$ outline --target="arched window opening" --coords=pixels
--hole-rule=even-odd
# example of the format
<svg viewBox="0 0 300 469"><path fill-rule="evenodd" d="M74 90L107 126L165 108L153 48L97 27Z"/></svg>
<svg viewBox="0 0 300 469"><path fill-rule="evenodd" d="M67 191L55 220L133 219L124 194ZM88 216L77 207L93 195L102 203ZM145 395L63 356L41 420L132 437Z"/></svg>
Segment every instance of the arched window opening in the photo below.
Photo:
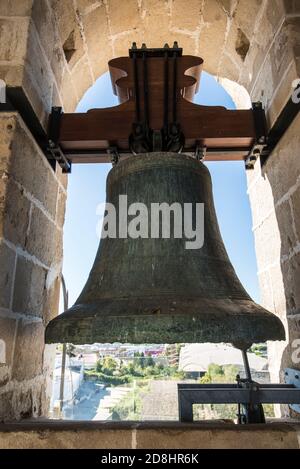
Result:
<svg viewBox="0 0 300 469"><path fill-rule="evenodd" d="M50 413L52 417L59 416L66 419L87 420L178 420L176 385L178 381L209 382L234 382L236 374L243 371L242 357L239 351L225 344L150 344L99 344L76 346L68 344L66 348L66 370L64 378L63 402L59 402L61 398L61 374L62 346L57 347L55 375ZM99 220L105 199L105 181L112 164L101 164L85 165L74 165L69 180L66 219L64 230L64 255L63 272L69 294L69 306L73 305L81 292L90 271L99 245ZM250 207L247 194L244 162L212 162L206 163L212 177L214 200L218 221L227 252L240 280L254 301L259 302L257 272ZM232 110L242 103L236 101L235 84L227 80L217 81L214 77L204 72L202 76L200 89L194 101L204 105L220 105ZM112 93L109 74L106 73L88 90L77 106L77 112L85 112L92 108L118 105L117 99ZM250 365L256 378L268 380L265 344L253 348L250 358ZM235 418L236 409L232 406L217 406L213 409L203 406L195 412L195 419ZM242 104L250 105L250 100L245 91ZM60 309L62 313L64 307L61 301ZM232 98L225 88L232 94Z"/></svg>

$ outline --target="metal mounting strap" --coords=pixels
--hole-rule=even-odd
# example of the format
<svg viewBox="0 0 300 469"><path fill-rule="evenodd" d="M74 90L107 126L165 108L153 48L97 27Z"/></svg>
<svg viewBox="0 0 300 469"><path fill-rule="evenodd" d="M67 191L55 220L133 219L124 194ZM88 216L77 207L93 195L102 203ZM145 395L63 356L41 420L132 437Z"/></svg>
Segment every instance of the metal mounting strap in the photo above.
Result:
<svg viewBox="0 0 300 469"><path fill-rule="evenodd" d="M262 154L267 144L267 129L266 118L264 110L261 102L252 102L252 108L256 135L256 139L254 144L246 159L245 164L246 170L254 169L254 165L257 160Z"/></svg>
<svg viewBox="0 0 300 469"><path fill-rule="evenodd" d="M55 145L55 143L50 140L49 139L47 150L51 157L56 160L62 169L64 173L70 173L71 171L71 164L62 151L59 145Z"/></svg>
<svg viewBox="0 0 300 469"><path fill-rule="evenodd" d="M58 143L59 141L60 123L63 112L61 107L53 107L49 120L48 135L48 142L47 151L49 155L58 162L62 169L64 173L71 173L71 162L67 158L63 152L63 151Z"/></svg>

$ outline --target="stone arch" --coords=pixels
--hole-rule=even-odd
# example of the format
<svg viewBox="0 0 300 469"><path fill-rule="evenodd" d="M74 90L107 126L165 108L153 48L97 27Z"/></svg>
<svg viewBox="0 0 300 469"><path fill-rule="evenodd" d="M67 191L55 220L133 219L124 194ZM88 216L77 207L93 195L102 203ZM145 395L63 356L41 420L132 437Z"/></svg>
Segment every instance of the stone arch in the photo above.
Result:
<svg viewBox="0 0 300 469"><path fill-rule="evenodd" d="M272 91L279 87L280 71L286 71L294 60L292 49L296 26L289 9L289 1L277 0L255 0L251 2L244 0L191 0L187 9L184 0L129 0L125 2L92 0L44 0L37 2L31 1L22 2L24 7L18 6L20 15L16 25L11 21L15 28L22 25L23 37L27 42L27 49L20 51L15 49L6 51L6 55L12 59L18 58L22 67L14 65L18 73L11 77L11 67L4 70L8 84L22 83L38 111L43 107L47 114L52 105L63 105L66 111L72 111L83 94L106 69L108 60L113 57L126 55L133 41L140 43L145 42L154 47L161 47L166 41L171 43L176 39L187 54L201 55L205 61L205 70L218 77L229 79L245 87L253 99L263 98L266 104L274 97ZM263 80L268 75L268 82Z"/></svg>
<svg viewBox="0 0 300 469"><path fill-rule="evenodd" d="M62 105L66 112L73 111L82 95L106 69L108 59L127 54L132 41L158 47L177 40L187 54L201 55L205 61L205 70L219 78L227 89L232 87L229 80L245 88L253 101L262 99L271 126L290 96L292 82L300 73L299 5L293 0L191 0L114 0L2 0L0 8L0 78L11 88L22 88L44 128L52 105ZM0 278L0 302L2 326L9 355L9 379L0 384L1 400L7 404L0 418L18 418L23 415L38 415L46 413L47 403L45 397L51 361L44 347L43 335L45 324L57 311L63 223L66 194L66 179L59 169L53 172L19 115L15 111L0 114L1 145L0 174L0 257L6 270L4 283ZM299 115L285 138L273 153L263 169L257 162L254 172L248 173L249 192L254 220L254 230L264 304L283 318L295 337L299 328L300 294L296 279L300 273L299 249L300 233L296 215L300 215L299 153ZM278 377L280 365L276 345L273 354L274 376ZM15 405L23 395L23 405ZM286 167L286 158L290 158L290 166ZM290 362L285 357L284 366Z"/></svg>

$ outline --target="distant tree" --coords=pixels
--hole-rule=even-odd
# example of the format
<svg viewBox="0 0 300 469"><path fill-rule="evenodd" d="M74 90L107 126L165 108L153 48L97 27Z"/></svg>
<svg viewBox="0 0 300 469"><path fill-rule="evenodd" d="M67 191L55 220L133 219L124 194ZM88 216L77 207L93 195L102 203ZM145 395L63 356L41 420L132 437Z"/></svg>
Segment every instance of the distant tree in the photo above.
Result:
<svg viewBox="0 0 300 469"><path fill-rule="evenodd" d="M144 360L144 366L147 367L153 367L155 366L155 362L153 358L151 357L153 356L146 356Z"/></svg>
<svg viewBox="0 0 300 469"><path fill-rule="evenodd" d="M206 372L200 379L200 383L203 384L209 384L211 383L211 379L210 375Z"/></svg>
<svg viewBox="0 0 300 469"><path fill-rule="evenodd" d="M231 382L236 382L236 377L239 371L237 366L235 365L225 365L227 366L223 366L224 374L226 382L230 383Z"/></svg>
<svg viewBox="0 0 300 469"><path fill-rule="evenodd" d="M183 348L185 344L179 343L177 343L176 346L176 352L179 357L180 353L180 352L182 348Z"/></svg>
<svg viewBox="0 0 300 469"><path fill-rule="evenodd" d="M102 366L103 368L102 359L99 359L96 363L96 370L98 373L102 372Z"/></svg>
<svg viewBox="0 0 300 469"><path fill-rule="evenodd" d="M113 375L113 374L116 370L118 366L117 361L113 358L109 356L105 356L102 362L102 367L101 371L106 374L109 375Z"/></svg>
<svg viewBox="0 0 300 469"><path fill-rule="evenodd" d="M215 364L210 364L207 371L205 375L200 378L200 384L217 383L230 383L236 381L236 376L238 372L238 367L234 365L226 365L222 366Z"/></svg>
<svg viewBox="0 0 300 469"><path fill-rule="evenodd" d="M145 363L144 361L145 357L143 352L135 352L134 356L135 360L135 365L143 369L145 367Z"/></svg>
<svg viewBox="0 0 300 469"><path fill-rule="evenodd" d="M134 375L135 371L135 366L134 362L130 361L126 367L125 366L126 370L124 368L124 372L125 372L131 375Z"/></svg>
<svg viewBox="0 0 300 469"><path fill-rule="evenodd" d="M207 371L209 375L210 375L212 379L215 377L223 376L224 375L224 371L222 366L213 363L208 366L208 371Z"/></svg>
<svg viewBox="0 0 300 469"><path fill-rule="evenodd" d="M144 368L144 372L145 376L149 376L156 375L156 371L155 367L152 366Z"/></svg>

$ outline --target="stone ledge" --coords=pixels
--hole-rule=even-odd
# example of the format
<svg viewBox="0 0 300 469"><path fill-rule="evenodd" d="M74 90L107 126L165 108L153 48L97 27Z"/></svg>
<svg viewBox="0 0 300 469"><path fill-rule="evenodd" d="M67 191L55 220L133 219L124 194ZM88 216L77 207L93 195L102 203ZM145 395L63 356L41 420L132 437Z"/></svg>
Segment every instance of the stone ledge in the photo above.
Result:
<svg viewBox="0 0 300 469"><path fill-rule="evenodd" d="M188 424L177 422L112 422L39 420L35 421L30 420L13 423L0 424L0 449L24 449L28 448L55 449L62 448L77 449L111 449L115 448L152 449L187 449L191 448L200 449L220 449L224 448L237 449L242 448L257 449L300 449L300 422L272 422L261 425L246 425L238 426L231 423L225 423L218 421L211 421Z"/></svg>

